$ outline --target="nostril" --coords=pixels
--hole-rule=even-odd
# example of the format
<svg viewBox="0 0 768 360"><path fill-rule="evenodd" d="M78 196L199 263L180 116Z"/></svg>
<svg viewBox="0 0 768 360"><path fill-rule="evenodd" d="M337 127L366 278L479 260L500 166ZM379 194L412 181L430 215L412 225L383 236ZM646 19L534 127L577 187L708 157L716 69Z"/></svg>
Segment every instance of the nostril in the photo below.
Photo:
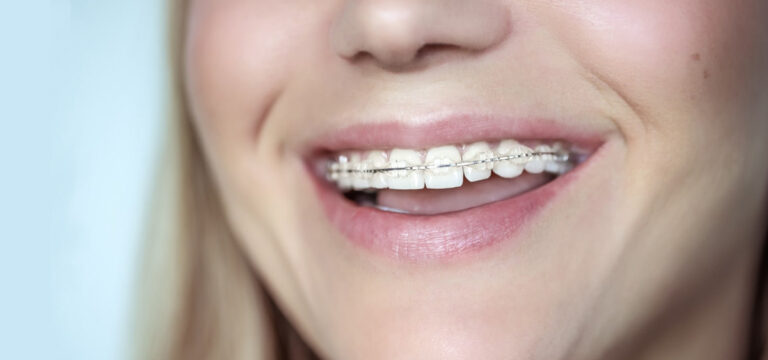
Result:
<svg viewBox="0 0 768 360"><path fill-rule="evenodd" d="M380 52L376 54L368 51L362 51L358 52L348 59L351 63L358 63L369 62L374 63L381 67L394 71L401 71L416 70L428 66L436 65L443 60L462 56L467 50L455 45L439 43L426 44L414 51L406 53L400 52L392 52L386 53Z"/></svg>
<svg viewBox="0 0 768 360"><path fill-rule="evenodd" d="M427 44L418 49L415 55L414 60L421 60L430 57L439 53L456 51L461 49L458 46L450 44L444 43L433 43L431 44Z"/></svg>

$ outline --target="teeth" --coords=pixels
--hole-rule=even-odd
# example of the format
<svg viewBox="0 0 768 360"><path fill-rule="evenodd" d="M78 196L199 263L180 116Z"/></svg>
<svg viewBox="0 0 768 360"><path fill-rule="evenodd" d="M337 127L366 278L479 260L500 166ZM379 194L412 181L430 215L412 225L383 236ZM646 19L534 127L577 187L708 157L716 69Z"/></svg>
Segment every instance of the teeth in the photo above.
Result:
<svg viewBox="0 0 768 360"><path fill-rule="evenodd" d="M544 171L549 173L556 174L563 174L570 170L570 165L565 161L559 161L553 156L549 156L545 162ZM558 142L554 144L550 150L557 153L564 153L564 148L562 144Z"/></svg>
<svg viewBox="0 0 768 360"><path fill-rule="evenodd" d="M385 173L387 184L390 189L405 190L412 190L424 188L424 179L423 170L398 170ZM392 168L397 168L422 165L420 155L416 150L394 149L390 153L388 166Z"/></svg>
<svg viewBox="0 0 768 360"><path fill-rule="evenodd" d="M487 142L477 142L463 147L463 156L458 146L442 146L429 149L423 158L424 151L401 149L393 149L388 156L385 151L347 152L340 155L335 162L331 162L328 166L326 175L329 180L335 182L341 190L387 189L411 190L427 188L432 189L443 189L461 187L466 176L467 181L474 182L488 179L492 172L503 178L513 178L521 175L524 171L534 174L545 172L559 175L568 172L573 166L573 161L580 162L580 154L567 151L561 143L539 144L532 148L511 139L499 142L495 152Z"/></svg>
<svg viewBox="0 0 768 360"><path fill-rule="evenodd" d="M349 157L350 169L355 170L351 175L350 173L352 189L359 190L370 188L370 182L371 174L363 171L369 169L369 163L361 161L361 154L351 154Z"/></svg>
<svg viewBox="0 0 768 360"><path fill-rule="evenodd" d="M513 140L505 140L500 143L497 149L497 155L502 156L520 156L517 158L498 162L494 165L493 170L494 173L501 177L508 178L513 178L522 174L528 160L524 155L532 152L533 150Z"/></svg>
<svg viewBox="0 0 768 360"><path fill-rule="evenodd" d="M338 167L340 174L338 181L338 187L345 190L352 187L352 175L348 171L351 167L350 168L349 158L343 155L338 157Z"/></svg>
<svg viewBox="0 0 768 360"><path fill-rule="evenodd" d="M366 161L370 169L378 169L387 167L388 163L386 153L382 151L371 151L368 155ZM375 173L371 175L370 173L371 177L369 181L372 188L379 189L383 189L388 187L387 182L386 175L383 173Z"/></svg>
<svg viewBox="0 0 768 360"><path fill-rule="evenodd" d="M538 174L543 172L545 167L545 161L542 156L533 156L525 165L525 171L534 174ZM552 148L548 146L544 145L539 145L533 150L536 152L551 152Z"/></svg>
<svg viewBox="0 0 768 360"><path fill-rule="evenodd" d="M427 153L425 161L425 166L435 166L438 168L428 168L424 173L424 181L427 188L434 189L442 189L460 187L463 182L463 172L461 167L450 166L452 165L461 162L461 155L457 147L453 146L444 146L430 149Z"/></svg>
<svg viewBox="0 0 768 360"><path fill-rule="evenodd" d="M545 166L544 171L548 173L555 174L562 174L566 173L569 169L568 165L563 163L559 163L555 161L549 161L544 164L546 165Z"/></svg>
<svg viewBox="0 0 768 360"><path fill-rule="evenodd" d="M468 146L465 150L462 160L466 162L485 160L493 158L495 155L486 142L478 142ZM488 162L475 165L467 166L463 168L464 175L468 181L473 182L488 179L491 174L491 170L494 166L493 162Z"/></svg>

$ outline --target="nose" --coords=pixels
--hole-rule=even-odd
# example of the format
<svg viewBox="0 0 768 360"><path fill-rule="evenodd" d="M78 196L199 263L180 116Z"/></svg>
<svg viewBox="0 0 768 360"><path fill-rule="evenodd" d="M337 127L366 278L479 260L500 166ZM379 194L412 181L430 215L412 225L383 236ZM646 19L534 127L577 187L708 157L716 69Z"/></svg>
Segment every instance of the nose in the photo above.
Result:
<svg viewBox="0 0 768 360"><path fill-rule="evenodd" d="M477 53L486 50L503 41L510 30L509 10L498 0L346 0L331 28L331 45L338 55L348 60L367 55L374 59L380 66L389 68L406 66L431 52L427 50Z"/></svg>

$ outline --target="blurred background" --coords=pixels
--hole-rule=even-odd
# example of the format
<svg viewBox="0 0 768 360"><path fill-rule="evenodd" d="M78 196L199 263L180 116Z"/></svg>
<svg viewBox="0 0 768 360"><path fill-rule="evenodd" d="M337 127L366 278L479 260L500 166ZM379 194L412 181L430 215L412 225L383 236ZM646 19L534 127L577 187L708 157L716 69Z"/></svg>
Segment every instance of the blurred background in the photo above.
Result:
<svg viewBox="0 0 768 360"><path fill-rule="evenodd" d="M0 199L0 359L124 359L129 345L125 342L140 233L166 102L164 56L165 2L154 0L22 0L0 2Z"/></svg>

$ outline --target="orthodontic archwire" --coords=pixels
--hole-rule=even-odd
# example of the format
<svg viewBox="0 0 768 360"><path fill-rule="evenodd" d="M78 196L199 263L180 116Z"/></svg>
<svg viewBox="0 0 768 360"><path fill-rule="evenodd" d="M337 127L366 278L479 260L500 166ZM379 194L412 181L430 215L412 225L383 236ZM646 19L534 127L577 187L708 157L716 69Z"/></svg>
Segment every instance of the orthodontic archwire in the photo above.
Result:
<svg viewBox="0 0 768 360"><path fill-rule="evenodd" d="M366 169L362 168L341 168L341 164L351 165L346 161L346 157L341 156L342 161L337 161L329 162L326 171L327 175L332 176L338 176L342 174L371 174L401 171L420 171L459 167L468 167L491 163L506 161L511 161L524 159L529 160L539 156L542 160L553 161L561 163L568 163L571 159L571 154L567 151L561 150L559 151L536 151L514 154L497 156L484 159L462 161L454 163L446 163L403 166Z"/></svg>

